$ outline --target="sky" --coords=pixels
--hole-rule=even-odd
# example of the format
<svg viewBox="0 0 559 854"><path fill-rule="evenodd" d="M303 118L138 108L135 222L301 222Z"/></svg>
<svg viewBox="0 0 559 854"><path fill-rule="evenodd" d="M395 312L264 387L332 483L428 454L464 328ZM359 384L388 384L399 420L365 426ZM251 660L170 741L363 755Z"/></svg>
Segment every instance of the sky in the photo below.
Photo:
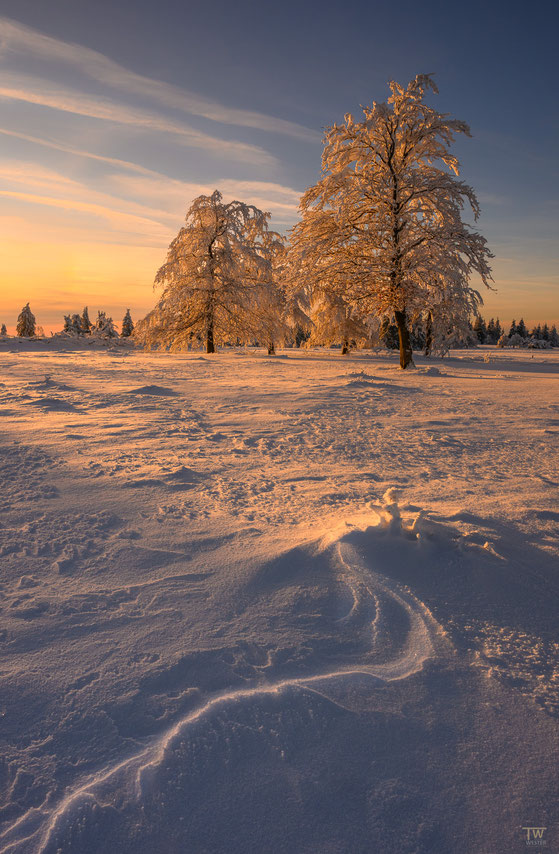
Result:
<svg viewBox="0 0 559 854"><path fill-rule="evenodd" d="M38 323L48 331L62 329L63 314L104 309L119 324L127 307L137 320L155 305L153 278L194 197L220 188L226 200L236 198L272 212L271 227L284 232L298 220L298 197L319 178L324 128L360 111L360 106L388 98L388 80L406 83L420 73L433 73L440 92L427 98L434 107L470 124L472 138L459 137L453 149L461 161L461 177L475 189L483 210L477 225L494 253L493 270L496 292L484 292L483 316L559 324L559 120L557 31L559 10L554 0L458 3L401 0L397 6L378 0L285 0L280 4L249 0L158 0L0 0L0 319L13 331L20 308L29 301Z"/></svg>

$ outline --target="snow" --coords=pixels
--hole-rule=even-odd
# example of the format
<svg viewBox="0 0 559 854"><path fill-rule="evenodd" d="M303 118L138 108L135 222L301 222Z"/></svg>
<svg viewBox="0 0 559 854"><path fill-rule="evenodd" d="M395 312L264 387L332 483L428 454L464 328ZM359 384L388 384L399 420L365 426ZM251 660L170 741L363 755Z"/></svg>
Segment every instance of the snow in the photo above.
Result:
<svg viewBox="0 0 559 854"><path fill-rule="evenodd" d="M559 817L556 790L559 701L559 641L557 636L559 351L501 351L488 347L418 362L417 371L399 371L395 354L286 349L276 358L256 350L224 350L215 355L144 353L118 342L0 341L1 492L0 660L1 676L0 851L5 852L336 852L508 852L525 848L525 825L545 827L550 849L555 844Z"/></svg>

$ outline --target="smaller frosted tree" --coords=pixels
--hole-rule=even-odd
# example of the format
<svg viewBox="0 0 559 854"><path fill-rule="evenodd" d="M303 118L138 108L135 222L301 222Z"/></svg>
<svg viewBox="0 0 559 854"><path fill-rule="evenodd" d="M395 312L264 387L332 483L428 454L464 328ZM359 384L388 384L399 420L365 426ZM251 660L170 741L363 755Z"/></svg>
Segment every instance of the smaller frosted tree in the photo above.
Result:
<svg viewBox="0 0 559 854"><path fill-rule="evenodd" d="M132 320L129 307L125 314L122 322L121 337L130 337L134 329L134 324Z"/></svg>
<svg viewBox="0 0 559 854"><path fill-rule="evenodd" d="M3 336L7 336L7 328L5 324L2 324L0 330L0 335Z"/></svg>
<svg viewBox="0 0 559 854"><path fill-rule="evenodd" d="M107 317L105 311L98 311L98 316L91 334L99 338L115 338L119 337L111 317Z"/></svg>
<svg viewBox="0 0 559 854"><path fill-rule="evenodd" d="M34 316L30 309L29 303L27 303L21 312L17 319L16 334L21 337L34 337L36 332L36 321Z"/></svg>
<svg viewBox="0 0 559 854"><path fill-rule="evenodd" d="M281 237L268 230L268 214L251 205L238 201L224 203L220 192L216 190L211 196L202 195L195 199L187 213L185 224L169 247L166 261L156 274L155 284L162 286L163 292L155 308L135 326L134 337L146 346L181 350L203 340L208 353L213 353L217 343L258 340L263 335L261 309L265 304L267 313L270 307L266 289L273 286L273 258L270 250L274 241L282 241Z"/></svg>
<svg viewBox="0 0 559 854"><path fill-rule="evenodd" d="M474 322L473 326L473 330L476 335L478 339L479 343L484 344L487 340L489 331L482 316L478 314Z"/></svg>
<svg viewBox="0 0 559 854"><path fill-rule="evenodd" d="M348 353L353 342L364 343L368 338L368 331L363 321L358 318L352 307L345 302L341 296L327 290L318 290L311 301L310 316L312 323L311 334L306 346L326 346L334 344L342 345L342 356Z"/></svg>
<svg viewBox="0 0 559 854"><path fill-rule="evenodd" d="M521 318L516 328L516 332L523 338L527 338L528 336L528 331L524 322L523 318Z"/></svg>
<svg viewBox="0 0 559 854"><path fill-rule="evenodd" d="M81 329L82 334L90 334L93 325L90 320L88 312L88 307L86 306L83 310L81 317L80 323Z"/></svg>
<svg viewBox="0 0 559 854"><path fill-rule="evenodd" d="M63 331L68 334L73 335L80 335L82 331L81 317L77 314L70 315L64 316L64 324Z"/></svg>

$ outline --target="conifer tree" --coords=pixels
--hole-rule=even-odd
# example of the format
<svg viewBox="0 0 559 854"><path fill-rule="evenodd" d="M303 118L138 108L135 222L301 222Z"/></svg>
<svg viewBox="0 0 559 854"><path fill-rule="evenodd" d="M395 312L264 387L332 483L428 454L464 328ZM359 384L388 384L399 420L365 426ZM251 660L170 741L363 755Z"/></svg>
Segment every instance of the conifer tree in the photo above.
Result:
<svg viewBox="0 0 559 854"><path fill-rule="evenodd" d="M92 335L99 338L115 338L119 337L111 317L107 317L106 312L99 310L97 319L92 330Z"/></svg>
<svg viewBox="0 0 559 854"><path fill-rule="evenodd" d="M35 316L32 313L30 309L29 303L27 303L18 316L16 330L16 334L21 337L31 337L35 336L36 324Z"/></svg>
<svg viewBox="0 0 559 854"><path fill-rule="evenodd" d="M63 331L70 334L75 335L80 335L82 332L82 325L80 315L76 314L68 315L64 316L64 324Z"/></svg>
<svg viewBox="0 0 559 854"><path fill-rule="evenodd" d="M509 330L508 337L510 338L515 334L517 333L517 327L515 319L513 319Z"/></svg>
<svg viewBox="0 0 559 854"><path fill-rule="evenodd" d="M541 336L542 340L547 341L549 341L549 328L547 323L544 323L544 324L541 331Z"/></svg>
<svg viewBox="0 0 559 854"><path fill-rule="evenodd" d="M88 312L88 307L86 306L83 310L80 323L81 329L82 334L90 334L92 329L93 325L90 320Z"/></svg>
<svg viewBox="0 0 559 854"><path fill-rule="evenodd" d="M134 329L134 324L132 320L129 307L125 314L122 322L121 337L129 337L132 333Z"/></svg>
<svg viewBox="0 0 559 854"><path fill-rule="evenodd" d="M7 336L7 328L5 324L3 323L1 326L0 331L0 335L5 336Z"/></svg>
<svg viewBox="0 0 559 854"><path fill-rule="evenodd" d="M559 335L557 329L555 325L553 325L550 330L549 335L549 341L552 347L559 347Z"/></svg>
<svg viewBox="0 0 559 854"><path fill-rule="evenodd" d="M487 339L488 331L486 327L485 322L482 317L478 314L474 322L473 326L473 330L477 337L478 341L482 344L486 343Z"/></svg>
<svg viewBox="0 0 559 854"><path fill-rule="evenodd" d="M461 221L464 202L470 205L476 220L480 209L473 190L457 178L459 162L448 150L458 132L470 135L468 125L435 111L423 102L426 89L437 90L430 75L419 75L405 88L391 81L389 102L365 107L363 121L356 121L348 114L343 125L334 125L326 130L321 179L303 195L300 206L303 220L292 231L292 254L297 256L306 279L311 282L321 275L327 285L358 309L362 316L393 314L398 328L401 368L414 365L409 336L409 319L439 300L445 302L444 314L448 315L450 292L454 303L480 304L481 296L469 286L469 277L474 271L489 288L491 254L483 237Z"/></svg>
<svg viewBox="0 0 559 854"><path fill-rule="evenodd" d="M524 322L523 318L522 317L517 325L516 330L516 332L523 338L527 338L528 336L528 331Z"/></svg>

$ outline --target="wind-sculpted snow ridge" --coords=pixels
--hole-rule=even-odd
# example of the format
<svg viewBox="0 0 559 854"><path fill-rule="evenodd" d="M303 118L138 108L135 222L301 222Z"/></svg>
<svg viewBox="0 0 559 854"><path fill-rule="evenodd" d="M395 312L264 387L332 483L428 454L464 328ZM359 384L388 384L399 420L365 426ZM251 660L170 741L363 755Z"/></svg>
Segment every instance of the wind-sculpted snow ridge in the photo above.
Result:
<svg viewBox="0 0 559 854"><path fill-rule="evenodd" d="M312 701L337 710L336 690L343 681L354 680L359 690L362 677L375 689L375 685L406 679L421 670L426 660L446 650L443 632L426 607L409 592L368 567L352 542L354 527L349 533L328 535L315 549L315 557L334 566L340 583L347 589L347 613L337 617L334 623L340 634L338 647L336 638L328 659L318 655L310 662L317 667L301 675L284 676L212 695L136 753L88 778L64 795L57 804L47 799L41 807L31 809L3 833L1 851L5 854L49 854L100 850L95 844L116 844L111 827L122 820L129 825L129 814L143 810L143 805L156 799L158 787L165 784L165 768L186 750L196 774L196 743L207 741L206 730L212 731L217 727L234 729L239 717L248 716L253 729L262 731L268 716L291 717L303 727L304 704ZM408 553L416 534L402 528L397 505L388 503L393 495L387 492L379 525L367 530L392 538L399 558ZM270 734L265 734L263 750L268 749L274 730L270 727ZM229 735L225 735L224 746L217 745L214 750L229 750ZM287 731L279 734L288 740L296 736ZM190 773L187 765L181 768L181 777ZM103 843L91 841L100 832ZM98 829L108 822L106 831ZM214 774L210 765L207 775Z"/></svg>

